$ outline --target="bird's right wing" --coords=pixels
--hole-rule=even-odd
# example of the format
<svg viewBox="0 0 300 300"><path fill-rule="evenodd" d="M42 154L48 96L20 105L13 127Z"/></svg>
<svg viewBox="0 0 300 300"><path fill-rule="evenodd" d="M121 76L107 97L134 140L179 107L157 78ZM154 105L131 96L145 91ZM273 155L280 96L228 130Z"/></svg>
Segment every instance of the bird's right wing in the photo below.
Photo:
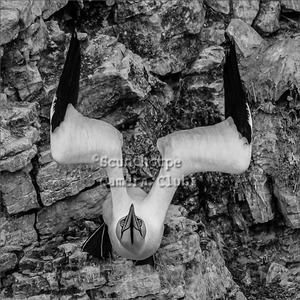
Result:
<svg viewBox="0 0 300 300"><path fill-rule="evenodd" d="M106 224L105 224L102 219L102 223L94 232L84 243L82 246L82 250L83 252L87 252L92 255L100 259L104 259L108 258L112 256L112 247L109 236L108 232L108 228Z"/></svg>

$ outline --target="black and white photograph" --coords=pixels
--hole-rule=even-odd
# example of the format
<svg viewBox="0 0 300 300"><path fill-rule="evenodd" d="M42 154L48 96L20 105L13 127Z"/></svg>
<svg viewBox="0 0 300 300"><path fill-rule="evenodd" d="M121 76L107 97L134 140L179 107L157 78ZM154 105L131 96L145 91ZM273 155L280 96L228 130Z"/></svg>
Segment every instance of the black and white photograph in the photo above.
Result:
<svg viewBox="0 0 300 300"><path fill-rule="evenodd" d="M300 300L300 0L0 0L0 299L5 300L169 300Z"/></svg>

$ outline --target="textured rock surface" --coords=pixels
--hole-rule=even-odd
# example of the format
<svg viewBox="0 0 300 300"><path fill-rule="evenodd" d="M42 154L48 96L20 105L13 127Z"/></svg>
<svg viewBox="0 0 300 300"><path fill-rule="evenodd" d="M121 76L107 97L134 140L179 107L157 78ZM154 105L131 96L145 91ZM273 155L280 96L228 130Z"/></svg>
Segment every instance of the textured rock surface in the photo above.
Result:
<svg viewBox="0 0 300 300"><path fill-rule="evenodd" d="M293 0L282 0L281 3L284 9L289 10L295 11L299 12L300 10L300 5L299 1Z"/></svg>
<svg viewBox="0 0 300 300"><path fill-rule="evenodd" d="M220 1L216 0L212 0L210 1L206 0L205 2L207 6L208 6L217 12L223 13L225 14L229 14L230 10L230 1L228 0Z"/></svg>
<svg viewBox="0 0 300 300"><path fill-rule="evenodd" d="M238 47L244 56L247 57L254 53L255 50L259 47L260 47L263 42L263 40L257 32L250 26L241 20L239 19L232 19L226 30L226 31L228 35L233 37Z"/></svg>
<svg viewBox="0 0 300 300"><path fill-rule="evenodd" d="M113 110L117 106L121 106L129 97L131 103L135 100L137 101L143 99L151 89L149 79L150 75L146 70L141 58L128 49L122 44L118 42L116 38L103 35L100 35L90 43L86 49L84 61L83 81L81 87L78 109L85 115L95 118L105 117L109 111ZM116 119L113 125L120 125ZM99 61L96 68L94 67L95 61Z"/></svg>
<svg viewBox="0 0 300 300"><path fill-rule="evenodd" d="M50 206L43 209L38 213L37 218L36 226L38 231L40 235L46 235L51 236L61 232L67 228L71 224L76 220L87 219L93 219L97 218L101 215L102 211L102 204L104 200L108 197L108 190L102 186L100 187L80 193L78 196L71 197L64 201L60 201Z"/></svg>
<svg viewBox="0 0 300 300"><path fill-rule="evenodd" d="M298 37L293 39L289 38L279 40L274 43L263 52L259 59L249 63L255 63L255 67L251 68L250 72L246 77L245 81L250 87L250 76L255 92L255 97L260 101L267 99L272 99L276 101L281 97L284 92L294 85L298 87L300 86L300 76L299 67L300 55L298 50L300 43L300 38ZM249 88L249 92L253 94L253 89Z"/></svg>
<svg viewBox="0 0 300 300"><path fill-rule="evenodd" d="M288 0L279 1L237 0L107 1L3 0L0 9L0 56L1 60L0 127L0 243L1 299L53 300L118 298L116 299L225 299L254 300L281 299L298 300L300 294L299 285L299 219L300 110L299 101L299 42L297 19L298 1ZM230 176L213 173L187 176L187 184L179 188L173 201L185 206L189 213L178 206L172 206L167 219L163 242L156 256L156 268L149 266L138 266L115 255L111 261L101 262L81 252L80 247L89 234L97 228L104 200L110 197L106 176L103 170L89 166L59 166L52 161L49 149L49 111L62 69L70 38L67 27L70 19L75 17L80 6L82 10L78 30L82 53L82 69L80 83L79 110L86 115L102 119L118 127L124 135L124 154L132 158L157 157L156 138L176 130L217 123L224 114L224 98L222 76L224 53L227 46L225 32L236 41L241 75L248 93L253 117L253 157L250 168L243 176ZM158 169L147 166L128 166L125 172L128 181L146 182L145 190L149 190Z"/></svg>
<svg viewBox="0 0 300 300"><path fill-rule="evenodd" d="M68 0L63 0L61 1L57 0L51 1L53 0L43 0L44 4L42 7L43 17L44 19L48 19L51 15L57 11L68 3Z"/></svg>
<svg viewBox="0 0 300 300"><path fill-rule="evenodd" d="M3 274L8 271L14 269L17 264L18 260L16 254L12 253L2 253L4 254L0 254L0 274Z"/></svg>
<svg viewBox="0 0 300 300"><path fill-rule="evenodd" d="M233 0L233 9L234 17L238 18L244 21L248 24L251 25L257 14L259 10L260 1L258 0L245 0L241 1L237 0Z"/></svg>
<svg viewBox="0 0 300 300"><path fill-rule="evenodd" d="M280 211L284 217L288 225L293 228L300 228L300 200L299 202L300 195L300 191L296 192L294 191L283 182L279 181L280 180L275 180L274 189L274 194L277 198L278 200L278 204Z"/></svg>
<svg viewBox="0 0 300 300"><path fill-rule="evenodd" d="M280 282L280 284L285 284L283 283L287 281L288 273L289 273L288 269L281 265L273 262L270 266L266 277L266 283L269 284L277 280L281 281Z"/></svg>
<svg viewBox="0 0 300 300"><path fill-rule="evenodd" d="M22 246L28 246L32 244L37 241L37 234L34 228L35 218L35 214L28 214L21 217L15 217L11 218L1 217L1 234L0 245L1 251L8 250L22 250Z"/></svg>
<svg viewBox="0 0 300 300"><path fill-rule="evenodd" d="M30 175L28 174L28 170L25 169L14 173L6 172L1 173L0 184L0 188L3 194L2 196L3 202L9 214L14 214L26 211L40 207L37 198L37 194L31 179Z"/></svg>
<svg viewBox="0 0 300 300"><path fill-rule="evenodd" d="M266 33L272 33L279 29L280 27L279 21L280 13L280 1L269 0L267 1L263 1L261 4L259 12L255 20L254 24L257 28Z"/></svg>
<svg viewBox="0 0 300 300"><path fill-rule="evenodd" d="M51 162L41 167L39 171L36 178L40 191L40 195L42 203L46 206L49 206L57 201L65 198L66 197L75 195L87 187L93 186L97 181L99 182L105 179L106 175L104 170L96 166L88 165L75 166L71 166L60 165L55 162Z"/></svg>
<svg viewBox="0 0 300 300"><path fill-rule="evenodd" d="M245 196L247 201L253 218L255 223L266 223L274 218L274 214L272 206L272 195L270 187L271 183L268 180L266 174L261 167L257 166L251 170L251 174L249 177L249 182L251 183L245 186Z"/></svg>
<svg viewBox="0 0 300 300"><path fill-rule="evenodd" d="M19 13L16 9L11 11L7 9L2 8L0 11L1 23L0 32L1 36L0 45L5 44L17 37L19 30Z"/></svg>
<svg viewBox="0 0 300 300"><path fill-rule="evenodd" d="M9 103L3 101L0 105L1 110L0 113L1 129L0 127L2 145L0 151L0 172L6 170L10 172L14 172L25 167L30 163L32 158L37 154L37 148L35 144L39 139L39 131L34 127L29 125L36 123L38 112L38 106L36 102L32 103L21 103L17 102Z"/></svg>
<svg viewBox="0 0 300 300"><path fill-rule="evenodd" d="M154 3L150 1L136 2L129 3L121 2L119 4L118 18L122 20L129 19L126 23L117 26L121 42L138 54L148 62L148 66L153 73L160 75L164 75L181 71L185 65L197 51L199 44L196 38L186 38L187 35L194 35L200 32L205 20L205 10L202 0L179 1L158 1Z"/></svg>
<svg viewBox="0 0 300 300"><path fill-rule="evenodd" d="M130 299L140 297L149 297L154 294L156 298L175 299L185 297L195 299L216 299L230 294L234 295L238 290L214 242L208 242L204 249L200 248L201 238L195 231L198 227L196 222L185 218L186 212L182 207L171 205L165 222L169 232L164 238L162 247L156 257L156 269L148 265L136 266L132 262L115 256L111 262L99 262L95 266L95 260L88 259L86 253L81 252L80 247L83 239L77 238L70 242L61 244L58 239L39 247L26 251L19 264L20 268L18 272L13 273L13 293L17 296L25 292L29 296L39 295L43 292L54 293L60 291L66 293L75 288L78 294L87 291L92 299L99 297L113 297L117 299Z"/></svg>
<svg viewBox="0 0 300 300"><path fill-rule="evenodd" d="M3 158L15 155L25 150L31 149L33 145L39 138L39 131L35 128L31 126L24 127L18 128L13 128L13 131L11 131L2 127L1 129L2 145L0 157Z"/></svg>
<svg viewBox="0 0 300 300"><path fill-rule="evenodd" d="M184 73L189 74L199 74L204 73L213 68L216 67L221 64L224 57L224 50L222 47L218 46L212 46L202 50L199 54L198 58L194 61L192 65L187 72Z"/></svg>

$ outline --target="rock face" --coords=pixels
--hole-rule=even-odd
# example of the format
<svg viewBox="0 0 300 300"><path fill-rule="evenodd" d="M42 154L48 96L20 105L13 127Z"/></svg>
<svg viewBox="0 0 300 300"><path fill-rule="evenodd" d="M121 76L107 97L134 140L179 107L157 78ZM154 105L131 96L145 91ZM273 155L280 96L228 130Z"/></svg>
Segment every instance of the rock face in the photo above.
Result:
<svg viewBox="0 0 300 300"><path fill-rule="evenodd" d="M299 12L300 10L300 5L298 1L292 0L282 0L281 3L284 9L290 11L295 11Z"/></svg>
<svg viewBox="0 0 300 300"><path fill-rule="evenodd" d="M42 203L46 206L50 206L57 201L65 198L71 196L78 194L79 192L87 187L93 186L97 181L99 182L105 178L105 171L99 167L86 165L80 166L67 166L59 165L55 162L51 162L41 167L36 177L37 183L40 189L40 195Z"/></svg>
<svg viewBox="0 0 300 300"><path fill-rule="evenodd" d="M38 231L41 236L52 236L62 232L64 230L74 222L74 220L91 219L98 218L102 213L102 204L105 199L110 196L107 189L103 187L99 186L100 187L80 193L78 196L69 197L67 201L60 201L54 204L39 211L37 215L36 226Z"/></svg>
<svg viewBox="0 0 300 300"><path fill-rule="evenodd" d="M293 191L287 186L282 182L278 180L275 180L274 191L275 196L277 197L278 201L279 208L282 214L285 218L286 222L290 227L295 228L300 228L299 218L300 214L300 202L299 204L300 190L296 193Z"/></svg>
<svg viewBox="0 0 300 300"><path fill-rule="evenodd" d="M78 109L85 115L95 118L99 118L107 116L109 111L116 109L123 101L125 104L128 98L132 99L131 104L134 100L138 101L146 97L151 88L151 76L145 68L141 58L128 49L122 44L118 42L116 38L104 35L100 35L90 43L86 49L86 53L84 61L85 67L83 74L84 78L81 87ZM96 68L90 68L101 58ZM120 125L119 120L115 120L113 125Z"/></svg>
<svg viewBox="0 0 300 300"><path fill-rule="evenodd" d="M274 218L274 213L272 205L272 194L270 188L270 182L269 182L266 174L261 167L257 166L253 168L253 169L249 178L249 182L252 182L245 186L245 196L247 201L253 218L255 223L266 223Z"/></svg>
<svg viewBox="0 0 300 300"><path fill-rule="evenodd" d="M233 12L235 17L244 21L248 24L251 25L257 14L259 10L260 1L258 0L245 0L243 1L233 0Z"/></svg>
<svg viewBox="0 0 300 300"><path fill-rule="evenodd" d="M229 14L230 10L230 1L228 0L220 1L216 0L208 1L206 0L205 3L208 6L217 12L219 12L225 14Z"/></svg>
<svg viewBox="0 0 300 300"><path fill-rule="evenodd" d="M9 214L14 214L31 210L32 209L41 208L37 200L37 194L32 182L31 178L26 169L14 173L6 172L2 172L0 180L0 187L3 194L2 197L5 206Z"/></svg>
<svg viewBox="0 0 300 300"><path fill-rule="evenodd" d="M101 265L95 266L95 260L88 259L87 254L80 251L81 239L75 239L71 242L58 245L53 239L51 243L46 243L41 247L27 250L19 264L21 270L13 273L13 292L15 296L22 295L25 290L27 296L39 295L43 292L56 294L58 291L66 293L72 289L76 289L77 293L83 293L87 291L91 298L95 299L101 295L105 297L113 297L119 299L131 299L139 297L149 297L154 294L156 298L178 299L183 297L195 299L215 299L224 297L229 294L233 295L238 292L238 287L234 282L214 242L209 242L203 249L200 245L202 239L195 231L198 227L196 222L184 217L187 213L182 207L171 205L165 222L168 230L162 242L162 246L156 257L156 269L149 265L135 266L133 262L115 256L112 262L96 262Z"/></svg>
<svg viewBox="0 0 300 300"><path fill-rule="evenodd" d="M282 12L295 17L299 11L298 1L288 0L230 0L114 1L2 0L0 10L0 57L1 61L0 124L0 299L79 299L83 300L108 298L123 299L258 299L258 294L267 299L298 299L299 273L300 221L299 190L300 138L299 134L300 40L295 30L296 25L291 18L279 17ZM72 166L60 166L53 161L49 147L49 116L51 104L63 66L70 38L68 27L72 18L76 18L80 7L81 13L78 28L78 36L81 44L82 62L79 98L77 108L83 115L107 121L123 132L125 156L133 158L157 158L156 140L161 136L176 130L217 123L224 117L224 97L222 73L227 38L225 33L236 42L240 73L247 91L253 119L253 155L250 168L245 174L238 176L219 174L194 174L186 177L188 184L180 186L173 200L176 206L171 205L165 223L164 237L156 258L155 268L149 265L139 265L114 255L111 261L99 261L80 251L82 243L98 226L103 202L111 197L104 170L92 165ZM125 166L124 171L128 182L146 183L144 187L148 192L158 169L148 166ZM274 286L284 289L283 295L272 294Z"/></svg>
<svg viewBox="0 0 300 300"><path fill-rule="evenodd" d="M263 42L263 40L257 32L250 26L241 20L239 19L232 19L226 30L226 31L228 35L233 37L238 47L244 56L247 57L254 53L257 48L260 47Z"/></svg>
<svg viewBox="0 0 300 300"><path fill-rule="evenodd" d="M31 245L37 241L37 234L34 228L35 218L35 214L28 214L21 217L9 218L1 217L1 235L0 246L2 251L6 250L10 251L17 250L22 250L22 247Z"/></svg>
<svg viewBox="0 0 300 300"><path fill-rule="evenodd" d="M251 71L245 80L248 85L251 76L252 82L255 92L255 97L260 101L264 99L270 99L278 101L282 95L294 85L298 88L300 83L299 72L300 53L296 50L299 46L300 42L300 38L296 37L295 39L280 39L267 48L261 56L259 60L253 60L252 63L255 63L255 67L250 69ZM253 89L249 89L250 93L253 93ZM270 83L269 78L273 78Z"/></svg>
<svg viewBox="0 0 300 300"><path fill-rule="evenodd" d="M141 4L137 2L133 2L129 4L125 2L118 3L119 10L117 16L119 20L128 20L124 23L120 22L117 28L121 41L126 47L131 49L147 61L147 65L153 73L160 75L170 74L180 72L184 67L187 61L191 59L192 55L196 53L199 43L195 38L187 39L186 35L196 35L200 32L205 20L205 10L202 0L176 1L159 1L154 4L150 1L145 1Z"/></svg>
<svg viewBox="0 0 300 300"><path fill-rule="evenodd" d="M274 32L280 28L279 20L280 14L280 2L278 1L271 0L269 1L265 1L261 4L259 12L255 20L254 25L263 32L267 33L269 34Z"/></svg>

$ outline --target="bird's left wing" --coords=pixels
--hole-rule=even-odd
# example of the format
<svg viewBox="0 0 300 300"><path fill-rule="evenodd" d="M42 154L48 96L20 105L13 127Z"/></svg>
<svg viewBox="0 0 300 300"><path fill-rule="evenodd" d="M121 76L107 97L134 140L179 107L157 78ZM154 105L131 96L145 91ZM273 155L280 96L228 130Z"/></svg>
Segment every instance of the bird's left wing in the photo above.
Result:
<svg viewBox="0 0 300 300"><path fill-rule="evenodd" d="M51 153L54 160L61 164L97 163L101 163L101 158L120 158L123 140L122 135L115 127L103 121L85 117L74 108L77 102L79 87L80 69L81 65L80 44L75 30L73 31L66 59L55 97L54 98L51 109L50 122L51 127L50 134Z"/></svg>
<svg viewBox="0 0 300 300"><path fill-rule="evenodd" d="M223 76L225 95L225 120L212 126L200 127L188 130L184 130L172 133L158 140L157 144L158 148L162 155L163 160L177 160L181 161L181 167L177 170L173 170L173 174L180 175L187 175L191 173L211 171L215 171L234 174L238 174L243 172L249 167L251 156L251 144L252 126L251 115L247 101L247 95L243 89L238 67L234 42L230 40L230 48L226 55Z"/></svg>
<svg viewBox="0 0 300 300"><path fill-rule="evenodd" d="M234 174L238 174L244 172L248 168L251 157L251 147L246 138L239 133L231 116L225 120L215 125L194 128L194 129L178 131L159 139L157 143L158 148L162 155L162 159L180 163L180 167L177 167L177 170L171 170L172 173L181 176L185 176L191 173L214 171Z"/></svg>

